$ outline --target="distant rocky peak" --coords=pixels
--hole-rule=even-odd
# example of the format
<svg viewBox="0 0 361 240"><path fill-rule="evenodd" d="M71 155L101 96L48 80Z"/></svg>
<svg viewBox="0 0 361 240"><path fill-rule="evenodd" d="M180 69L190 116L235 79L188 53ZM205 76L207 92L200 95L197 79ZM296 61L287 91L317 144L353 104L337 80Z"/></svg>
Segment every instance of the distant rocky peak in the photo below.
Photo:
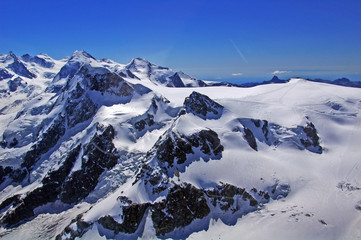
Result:
<svg viewBox="0 0 361 240"><path fill-rule="evenodd" d="M54 77L53 81L54 83L58 82L62 79L72 79L76 73L84 64L88 64L92 62L92 61L96 61L96 59L86 52L84 50L80 51L76 50L66 63L61 69L58 74Z"/></svg>
<svg viewBox="0 0 361 240"><path fill-rule="evenodd" d="M73 54L69 60L80 60L85 58L85 59L89 58L95 60L95 58L91 55L85 51L84 50L78 51L80 50L76 50Z"/></svg>
<svg viewBox="0 0 361 240"><path fill-rule="evenodd" d="M271 82L278 82L280 80L275 74L271 80Z"/></svg>
<svg viewBox="0 0 361 240"><path fill-rule="evenodd" d="M183 105L187 113L192 113L197 116L203 119L217 119L221 117L223 110L224 107L211 99L207 96L194 91L193 91L190 96L186 98Z"/></svg>
<svg viewBox="0 0 361 240"><path fill-rule="evenodd" d="M133 58L126 66L126 68L132 71L138 71L144 69L148 70L149 71L152 65L150 62L145 59L141 58Z"/></svg>
<svg viewBox="0 0 361 240"><path fill-rule="evenodd" d="M188 75L181 71L179 71L174 74L181 78L183 78L196 79Z"/></svg>
<svg viewBox="0 0 361 240"><path fill-rule="evenodd" d="M182 79L179 75L177 71L174 75L169 77L169 79L172 81L168 83L167 86L170 87L185 87L184 82L183 84Z"/></svg>
<svg viewBox="0 0 361 240"><path fill-rule="evenodd" d="M36 76L36 75L30 72L26 67L12 51L10 51L6 58L5 62L7 62L10 64L6 67L11 70L15 73L21 76L28 78L35 78Z"/></svg>
<svg viewBox="0 0 361 240"><path fill-rule="evenodd" d="M19 62L19 60L17 56L11 51L9 51L9 53L3 58L3 62L6 63L11 64L13 62Z"/></svg>
<svg viewBox="0 0 361 240"><path fill-rule="evenodd" d="M18 57L11 51L9 51L8 56L9 57L13 58L14 60L18 60Z"/></svg>
<svg viewBox="0 0 361 240"><path fill-rule="evenodd" d="M37 56L31 56L28 54L24 54L21 58L23 61L28 62L35 63L42 67L47 68L51 68L55 65L53 61L50 57L45 54L40 54Z"/></svg>

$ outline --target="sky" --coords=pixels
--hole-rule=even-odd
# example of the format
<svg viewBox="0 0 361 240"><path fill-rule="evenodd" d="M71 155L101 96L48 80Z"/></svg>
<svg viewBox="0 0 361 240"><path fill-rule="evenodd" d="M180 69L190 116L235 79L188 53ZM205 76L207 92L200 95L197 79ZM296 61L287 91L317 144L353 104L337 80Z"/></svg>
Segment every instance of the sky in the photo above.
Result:
<svg viewBox="0 0 361 240"><path fill-rule="evenodd" d="M255 80L268 80L275 74L281 78L298 77L335 79L341 77L347 77L353 80L361 80L361 0L308 0L302 1L280 0L236 1L194 0L115 1L111 0L93 1L74 0L70 1L14 0L0 0L0 54L7 54L11 49L16 55L45 53L57 60L70 55L76 50L85 50L96 58L108 58L124 64L136 57L142 57L155 64L179 70L198 78L208 80L225 80L236 82Z"/></svg>

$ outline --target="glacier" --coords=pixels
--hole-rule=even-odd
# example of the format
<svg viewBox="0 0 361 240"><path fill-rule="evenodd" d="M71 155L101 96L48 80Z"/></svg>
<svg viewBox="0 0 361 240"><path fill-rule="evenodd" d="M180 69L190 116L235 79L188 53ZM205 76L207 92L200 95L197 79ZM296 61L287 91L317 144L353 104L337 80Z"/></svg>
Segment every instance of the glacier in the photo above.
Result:
<svg viewBox="0 0 361 240"><path fill-rule="evenodd" d="M259 84L237 85L204 81L166 67L158 66L141 58L135 58L125 65L108 59L96 59L85 51L75 51L71 57L56 60L45 54L16 56L13 52L0 56L0 235L1 239L158 239L237 239L359 239L361 219L361 156L359 148L361 141L361 89L346 81L339 82L319 81L295 78L286 81L276 78Z"/></svg>

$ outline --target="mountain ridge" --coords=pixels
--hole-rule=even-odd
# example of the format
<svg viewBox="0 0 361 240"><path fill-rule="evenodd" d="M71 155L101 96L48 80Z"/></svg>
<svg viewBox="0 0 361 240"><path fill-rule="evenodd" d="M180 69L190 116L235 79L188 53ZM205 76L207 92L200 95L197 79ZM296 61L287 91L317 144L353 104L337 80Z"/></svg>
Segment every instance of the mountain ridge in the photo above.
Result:
<svg viewBox="0 0 361 240"><path fill-rule="evenodd" d="M357 153L359 144L361 99L360 89L299 79L281 80L276 77L257 86L239 87L227 84L213 85L139 58L134 59L124 65L108 60L98 60L84 51L76 51L68 60L55 60L44 55L36 57L25 55L15 60L2 56L0 66L4 79L0 81L1 126L0 167L0 236L5 239L18 238L30 233L31 226L38 225L31 235L25 237L67 239L96 237L137 239L149 235L158 238L206 238L217 233L222 238L244 236L249 239L269 236L283 238L305 238L309 230L324 240L336 235L347 237L354 233L359 211L357 207L361 198L358 171L359 161ZM19 61L33 76L24 77L7 67L11 61ZM257 231L257 226L249 226L256 221L266 221L263 231ZM54 222L60 222L56 228L51 227ZM326 202L328 196L338 196ZM346 226L350 227L348 231L341 231ZM349 82L341 79L340 84Z"/></svg>

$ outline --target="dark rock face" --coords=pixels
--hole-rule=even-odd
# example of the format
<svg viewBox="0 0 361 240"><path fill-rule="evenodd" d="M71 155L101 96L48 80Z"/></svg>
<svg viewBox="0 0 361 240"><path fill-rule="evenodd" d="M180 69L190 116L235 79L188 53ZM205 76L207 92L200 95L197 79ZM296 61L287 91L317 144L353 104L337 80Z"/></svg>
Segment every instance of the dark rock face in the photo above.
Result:
<svg viewBox="0 0 361 240"><path fill-rule="evenodd" d="M315 148L317 152L322 153L322 148L320 145L319 140L319 136L317 135L317 131L315 127L312 122L308 123L307 126L303 127L302 128L304 133L306 134L307 138L301 138L300 140L301 142L306 148L313 147Z"/></svg>
<svg viewBox="0 0 361 240"><path fill-rule="evenodd" d="M77 74L82 78L82 84L84 88L94 91L100 92L102 95L106 93L125 98L130 100L135 92L142 95L151 91L151 90L147 88L142 85L138 84L133 85L124 80L121 76L113 72L111 72L107 69L102 67L92 67L89 65L82 66Z"/></svg>
<svg viewBox="0 0 361 240"><path fill-rule="evenodd" d="M50 172L41 182L45 185L49 185L54 184L52 185L57 185L56 188L57 188L63 184L71 170L79 154L81 149L81 145L79 145L71 151L61 167L57 170Z"/></svg>
<svg viewBox="0 0 361 240"><path fill-rule="evenodd" d="M13 76L13 75L9 73L6 69L0 69L0 81L4 79L12 78Z"/></svg>
<svg viewBox="0 0 361 240"><path fill-rule="evenodd" d="M269 194L272 199L277 200L281 198L287 197L290 191L291 191L290 186L286 184L281 184L277 183L272 186L267 188L266 190Z"/></svg>
<svg viewBox="0 0 361 240"><path fill-rule="evenodd" d="M143 204L132 204L128 206L124 206L122 207L123 215L123 222L119 223L112 218L112 217L108 215L100 218L98 221L104 228L114 231L115 234L118 234L119 232L128 233L134 233L138 228L144 216L146 211L151 204L147 203Z"/></svg>
<svg viewBox="0 0 361 240"><path fill-rule="evenodd" d="M122 77L127 78L127 77L129 78L136 79L140 80L138 77L133 74L130 70L126 69L126 70L119 72L118 75Z"/></svg>
<svg viewBox="0 0 361 240"><path fill-rule="evenodd" d="M193 220L197 219L201 219L207 216L210 212L207 202L202 190L196 188L190 184L185 184L181 186L177 185L170 189L166 199L160 202L155 203L152 208L152 218L154 227L158 236L163 235L172 231L178 227L184 227L190 224Z"/></svg>
<svg viewBox="0 0 361 240"><path fill-rule="evenodd" d="M259 202L249 193L243 188L239 188L235 186L228 184L217 185L213 190L206 190L205 192L207 196L211 201L211 202L214 207L219 207L221 210L226 211L230 210L234 213L240 210L244 205L254 207L258 206ZM264 197L267 200L269 200L269 194L264 192L260 192L259 195ZM253 191L257 194L257 189Z"/></svg>
<svg viewBox="0 0 361 240"><path fill-rule="evenodd" d="M186 155L189 154L194 153L192 149L192 145L185 141L180 137L173 133L173 139L171 135L168 137L158 145L156 145L157 153L157 158L162 162L166 162L170 165L168 166L173 166L174 160L177 159L176 164L180 164L184 163L186 159Z"/></svg>
<svg viewBox="0 0 361 240"><path fill-rule="evenodd" d="M70 152L63 164L59 169L51 172L42 180L43 185L22 197L18 196L14 196L7 199L0 205L0 210L12 204L13 209L5 215L1 222L5 227L11 227L17 224L22 221L34 216L34 209L47 203L56 201L62 189L65 180L71 170L76 159L80 151L80 145L79 145Z"/></svg>
<svg viewBox="0 0 361 240"><path fill-rule="evenodd" d="M244 137L247 141L250 147L254 149L256 152L257 150L257 144L254 136L251 130L245 127L244 130Z"/></svg>
<svg viewBox="0 0 361 240"><path fill-rule="evenodd" d="M16 78L8 81L9 90L12 92L16 91L18 88L19 87L26 87L27 85L27 83L23 81L23 79L19 77Z"/></svg>
<svg viewBox="0 0 361 240"><path fill-rule="evenodd" d="M151 126L154 124L154 116L150 114L147 114L147 118L143 119L140 120L134 123L134 127L139 131L140 131L144 130L146 126L150 127Z"/></svg>
<svg viewBox="0 0 361 240"><path fill-rule="evenodd" d="M19 75L27 78L31 78L31 79L36 77L36 75L30 72L25 66L17 57L16 55L11 52L10 52L8 56L13 59L13 63L10 64L6 67L12 70L15 73Z"/></svg>
<svg viewBox="0 0 361 240"><path fill-rule="evenodd" d="M217 133L210 129L206 130L202 130L189 136L180 135L173 132L171 132L158 141L153 148L156 149L156 155L159 161L168 163L168 166L172 166L174 163L179 164L184 164L187 158L187 154L194 154L193 148L199 148L202 153L209 156L218 156L224 149L218 137Z"/></svg>
<svg viewBox="0 0 361 240"><path fill-rule="evenodd" d="M53 122L49 128L42 134L42 139L32 146L31 150L26 153L24 159L23 163L20 165L28 170L31 170L35 162L40 158L42 154L46 153L49 149L53 147L64 134L65 132L65 119L60 114Z"/></svg>
<svg viewBox="0 0 361 240"><path fill-rule="evenodd" d="M320 139L318 135L315 127L312 122L308 122L306 126L299 126L295 128L290 128L282 127L276 124L270 123L266 120L252 119L243 118L245 119L236 119L242 126L236 126L232 131L238 132L242 132L245 139L250 147L256 151L258 150L257 141L264 143L270 146L277 146L285 142L291 142L301 150L306 149L309 151L316 153L322 153L322 148L319 141Z"/></svg>
<svg viewBox="0 0 361 240"><path fill-rule="evenodd" d="M121 233L135 233L139 227L147 209L151 210L151 218L153 222L153 226L158 237L165 237L176 229L185 227L191 224L194 220L206 218L214 211L212 217L221 218L227 222L231 223L227 219L234 218L236 213L235 221L239 217L253 211L257 210L261 204L269 202L272 199L279 199L287 196L290 191L289 185L276 184L267 188L265 191L254 188L247 192L244 188L240 188L230 184L224 183L205 190L195 187L188 183L183 183L179 185L175 184L169 189L167 196L163 200L153 203L144 203L140 204L134 203L125 197L120 197L117 199L121 202L123 215L121 223L117 222L114 218L108 215L104 216L97 220L104 228L112 231L116 234Z"/></svg>
<svg viewBox="0 0 361 240"><path fill-rule="evenodd" d="M286 184L279 184L277 183L272 186L268 187L264 190L257 190L256 188L252 188L250 191L246 191L244 188L240 188L230 184L221 183L221 184L212 189L206 190L205 191L206 196L208 197L212 205L219 208L223 211L229 211L233 214L237 212L241 213L243 215L255 210L262 204L269 202L272 199L276 200L282 198L287 197L290 191L290 186Z"/></svg>
<svg viewBox="0 0 361 240"><path fill-rule="evenodd" d="M11 172L10 171L9 177L15 182L19 182L23 181L25 177L26 177L28 173L26 169L16 169Z"/></svg>
<svg viewBox="0 0 361 240"><path fill-rule="evenodd" d="M6 167L0 166L0 184L4 182L5 178L10 175L10 173L14 170L10 167Z"/></svg>
<svg viewBox="0 0 361 240"><path fill-rule="evenodd" d="M204 161L208 161L211 159L220 159L224 148L219 139L217 133L210 129L202 130L189 136L181 135L178 133L170 131L166 132L156 143L153 147L147 154L146 158L150 161L155 161L157 162L156 166L152 167L146 164L142 165L138 173L135 182L141 179L150 186L153 195L165 191L169 186L169 177L173 177L176 172L184 172L186 167L195 161L198 161L201 157Z"/></svg>
<svg viewBox="0 0 361 240"><path fill-rule="evenodd" d="M145 185L150 185L152 189L152 190L151 194L155 195L165 190L169 187L169 178L167 174L158 166L159 167L152 167L146 164L144 164L140 167L139 172L136 176L136 180L133 182L133 186L137 181L143 180Z"/></svg>
<svg viewBox="0 0 361 240"><path fill-rule="evenodd" d="M269 136L268 138L269 131L268 129L269 125L268 127L268 122L267 120L263 120L263 122L262 131L267 142L268 140L269 142Z"/></svg>
<svg viewBox="0 0 361 240"><path fill-rule="evenodd" d="M133 127L129 128L131 134L130 137L134 142L138 139L143 136L148 132L152 132L153 130L160 129L166 125L165 122L170 121L171 117L175 117L177 109L172 108L168 106L169 100L155 96L151 99L151 104L148 109L145 113L132 118L125 122ZM170 117L166 120L159 120L156 116L160 105L164 111Z"/></svg>
<svg viewBox="0 0 361 240"><path fill-rule="evenodd" d="M67 128L71 128L78 124L83 122L89 119L94 116L98 108L89 97L85 92L85 91L78 83L76 88L71 92L69 98L65 102L64 111L65 109L65 114L62 115L61 113L56 117L50 125L37 139L41 139L33 145L30 151L25 154L24 161L22 164L22 167L26 167L27 170L30 170L36 161L40 159L41 155L45 153L55 146L59 139L64 135ZM51 111L51 106L45 106L44 111ZM37 109L33 109L32 113L36 113ZM44 109L40 109L41 111Z"/></svg>
<svg viewBox="0 0 361 240"><path fill-rule="evenodd" d="M202 190L195 187L190 184L183 184L181 185L176 185L168 191L169 193L166 198L160 202L139 204L133 203L127 203L126 206L122 206L123 216L122 223L117 223L110 215L102 217L97 221L105 228L111 230L116 234L120 232L127 233L134 233L138 228L144 216L147 209L150 209L152 213L152 217L153 225L156 231L157 236L163 235L172 231L178 227L184 227L190 224L194 219L201 219L207 216L210 212L207 202Z"/></svg>
<svg viewBox="0 0 361 240"><path fill-rule="evenodd" d="M18 144L18 140L14 137L12 141L12 142L9 143L9 147L14 147Z"/></svg>
<svg viewBox="0 0 361 240"><path fill-rule="evenodd" d="M118 157L117 152L111 140L114 138L114 128L110 125L107 127L98 127L99 133L96 134L85 148L83 157L82 158L82 166L81 170L73 172L66 182L59 198L65 203L74 203L86 197L97 185L99 176L107 169L112 168L117 163Z"/></svg>
<svg viewBox="0 0 361 240"><path fill-rule="evenodd" d="M183 82L178 73L176 73L172 76L168 78L172 81L166 85L169 87L185 87L184 83Z"/></svg>
<svg viewBox="0 0 361 240"><path fill-rule="evenodd" d="M223 111L223 106L217 103L205 95L203 95L197 92L193 92L190 96L186 98L183 105L188 113L192 113L204 119L215 119L220 118L221 115Z"/></svg>
<svg viewBox="0 0 361 240"><path fill-rule="evenodd" d="M52 62L40 57L36 56L31 56L28 54L26 54L22 56L21 59L26 62L30 62L35 63L45 68L52 68L55 64Z"/></svg>
<svg viewBox="0 0 361 240"><path fill-rule="evenodd" d="M197 80L197 82L200 88L201 87L206 87L207 85L205 82L201 80Z"/></svg>
<svg viewBox="0 0 361 240"><path fill-rule="evenodd" d="M65 110L67 114L67 122L69 127L73 127L77 124L85 121L89 119L94 116L98 108L97 106L90 98L85 92L85 90L78 84L77 83L76 89L71 92L71 96L67 99L65 107Z"/></svg>
<svg viewBox="0 0 361 240"><path fill-rule="evenodd" d="M98 91L102 93L108 92L118 96L131 96L133 91L133 89L130 85L125 82L125 80L118 75L114 73L110 72L102 74L96 74L92 75L87 73L88 69L84 67L80 70L80 72L85 73L85 78L90 80L89 81L89 89L92 90Z"/></svg>
<svg viewBox="0 0 361 240"><path fill-rule="evenodd" d="M62 165L56 170L49 173L42 181L42 186L28 193L22 197L12 197L6 200L0 206L0 210L12 204L13 210L6 213L1 222L5 227L11 227L16 225L22 221L34 216L34 209L50 202L53 202L59 199L65 203L75 203L83 199L94 189L98 182L98 179L101 173L115 165L118 158L112 140L114 137L114 130L112 126L105 127L98 127L98 132L84 149L84 154L82 158L82 169L74 172L69 176L69 174L81 150L80 144L70 152ZM9 171L12 169L3 169L4 176L9 175L11 178L15 171ZM26 177L26 170L25 174L22 178Z"/></svg>

